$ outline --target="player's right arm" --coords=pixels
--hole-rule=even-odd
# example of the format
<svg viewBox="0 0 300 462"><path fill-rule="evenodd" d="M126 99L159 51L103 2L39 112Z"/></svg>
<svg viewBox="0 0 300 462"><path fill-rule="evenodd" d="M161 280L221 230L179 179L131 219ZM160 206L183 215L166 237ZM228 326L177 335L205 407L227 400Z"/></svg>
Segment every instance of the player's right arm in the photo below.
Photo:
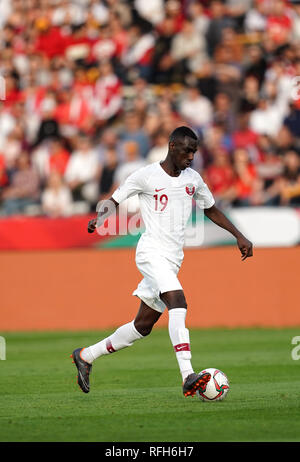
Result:
<svg viewBox="0 0 300 462"><path fill-rule="evenodd" d="M109 217L117 208L119 204L120 203L116 202L112 197L102 202L98 211L98 214L96 218L92 219L88 222L88 231L89 233L93 233L97 227L101 226L104 223L105 219Z"/></svg>
<svg viewBox="0 0 300 462"><path fill-rule="evenodd" d="M98 214L97 218L90 220L88 224L88 232L93 233L96 228L102 225L107 218L115 212L119 204L130 197L140 193L144 190L145 184L145 177L144 168L142 168L128 176L124 184L117 188L110 198L100 203L100 207L98 209Z"/></svg>

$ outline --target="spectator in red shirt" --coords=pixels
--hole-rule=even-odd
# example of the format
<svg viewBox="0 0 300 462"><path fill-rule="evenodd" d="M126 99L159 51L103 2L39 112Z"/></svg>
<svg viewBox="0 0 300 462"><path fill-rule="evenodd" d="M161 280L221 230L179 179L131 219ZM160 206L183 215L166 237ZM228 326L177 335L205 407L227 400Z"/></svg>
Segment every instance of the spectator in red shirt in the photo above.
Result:
<svg viewBox="0 0 300 462"><path fill-rule="evenodd" d="M50 140L50 144L49 148L50 154L49 163L49 167L50 173L54 171L58 172L62 176L63 176L67 167L69 160L70 155L68 151L63 147L63 141L59 138L55 138Z"/></svg>
<svg viewBox="0 0 300 462"><path fill-rule="evenodd" d="M128 34L127 30L123 27L120 19L117 14L112 14L109 25L110 25L111 36L113 37L116 45L116 57L120 60L122 56L126 51L128 44Z"/></svg>
<svg viewBox="0 0 300 462"><path fill-rule="evenodd" d="M122 57L122 65L132 73L138 74L142 78L146 79L148 81L151 75L151 66L155 44L155 39L154 35L150 32L144 34L140 25L132 25L128 31L128 47L126 51Z"/></svg>
<svg viewBox="0 0 300 462"><path fill-rule="evenodd" d="M215 149L212 153L213 159L212 163L206 168L204 175L205 181L209 187L218 203L222 202L222 205L228 204L228 203L232 198L232 187L234 183L234 172L231 164L230 157L229 153L225 149L220 146Z"/></svg>
<svg viewBox="0 0 300 462"><path fill-rule="evenodd" d="M81 25L74 25L72 29L72 33L68 36L64 36L64 52L67 58L74 61L79 60L86 59L90 56L91 48L95 40L91 39L87 34L87 24L83 24Z"/></svg>
<svg viewBox="0 0 300 462"><path fill-rule="evenodd" d="M5 166L4 156L1 153L0 156L0 190L1 192L1 188L7 185L8 181L8 178L6 173Z"/></svg>
<svg viewBox="0 0 300 462"><path fill-rule="evenodd" d="M59 94L59 103L56 108L54 117L58 122L61 125L62 129L71 133L76 133L77 130L87 132L91 129L93 120L92 115L92 111L90 106L86 100L79 94L74 92L70 89L63 89Z"/></svg>
<svg viewBox="0 0 300 462"><path fill-rule="evenodd" d="M9 107L18 102L22 99L22 94L19 89L18 87L18 83L16 77L12 75L8 75L5 79L5 96L4 103L5 107Z"/></svg>
<svg viewBox="0 0 300 462"><path fill-rule="evenodd" d="M95 117L100 121L106 121L116 116L120 111L122 107L122 87L121 82L115 73L112 64L107 60L103 60L99 66L99 77L95 84L94 103L93 108Z"/></svg>
<svg viewBox="0 0 300 462"><path fill-rule="evenodd" d="M235 174L234 185L234 194L235 196L234 205L238 206L242 206L253 205L256 201L256 197L258 197L263 185L259 179L254 165L250 163L248 154L247 149L239 148L234 151L233 158L233 162Z"/></svg>
<svg viewBox="0 0 300 462"><path fill-rule="evenodd" d="M39 33L36 41L34 47L34 52L38 52L45 55L50 59L56 56L61 56L64 54L66 45L66 36L63 35L60 28L52 26L49 20L45 17L40 17L35 21L35 26Z"/></svg>
<svg viewBox="0 0 300 462"><path fill-rule="evenodd" d="M169 26L167 27L170 27L170 21L172 25L173 34L175 35L179 32L181 31L184 20L184 16L181 10L181 6L179 1L177 0L169 0L166 2L165 9L165 19L157 25L157 29L159 33L163 33L163 32L165 28L165 22L168 22Z"/></svg>
<svg viewBox="0 0 300 462"><path fill-rule="evenodd" d="M268 17L267 22L266 30L269 37L277 46L287 43L290 37L292 28L292 22L290 18L287 13L286 2L283 0L273 0L271 15Z"/></svg>
<svg viewBox="0 0 300 462"><path fill-rule="evenodd" d="M257 143L258 135L254 131L249 128L249 119L250 113L240 113L238 117L238 128L233 134L233 141L235 148L246 148Z"/></svg>
<svg viewBox="0 0 300 462"><path fill-rule="evenodd" d="M106 25L101 27L99 37L96 39L91 48L89 60L93 62L99 62L103 59L110 59L117 55L120 56L120 38L123 38L122 34L118 38L118 42L114 35L110 26Z"/></svg>

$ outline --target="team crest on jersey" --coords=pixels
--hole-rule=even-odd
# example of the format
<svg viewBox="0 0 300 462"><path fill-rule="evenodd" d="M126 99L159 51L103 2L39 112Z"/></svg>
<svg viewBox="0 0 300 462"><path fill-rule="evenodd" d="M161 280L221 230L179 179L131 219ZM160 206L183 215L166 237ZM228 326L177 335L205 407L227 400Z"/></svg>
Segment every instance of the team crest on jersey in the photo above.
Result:
<svg viewBox="0 0 300 462"><path fill-rule="evenodd" d="M185 189L188 195L192 196L193 194L194 196L195 190L195 186L192 184L188 184Z"/></svg>

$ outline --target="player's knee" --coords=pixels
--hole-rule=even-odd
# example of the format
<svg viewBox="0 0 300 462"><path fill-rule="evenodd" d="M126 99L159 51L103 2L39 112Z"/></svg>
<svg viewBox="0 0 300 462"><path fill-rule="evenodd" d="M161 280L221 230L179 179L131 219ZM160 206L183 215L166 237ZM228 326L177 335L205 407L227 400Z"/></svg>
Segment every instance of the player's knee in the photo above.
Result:
<svg viewBox="0 0 300 462"><path fill-rule="evenodd" d="M179 308L183 308L187 310L187 304L185 303L179 304L175 303L173 307L172 305L168 307L168 311L172 310L173 309Z"/></svg>
<svg viewBox="0 0 300 462"><path fill-rule="evenodd" d="M169 310L171 309L178 308L183 308L187 309L187 305L186 301L185 296L182 290L177 290L179 291L172 291L165 293L161 294L161 298L166 305Z"/></svg>
<svg viewBox="0 0 300 462"><path fill-rule="evenodd" d="M146 336L150 334L152 330L153 324L143 323L145 322L134 321L136 322L134 324L136 329L142 336Z"/></svg>
<svg viewBox="0 0 300 462"><path fill-rule="evenodd" d="M187 303L185 299L185 297L181 302L181 306L177 306L180 308L185 308L187 311Z"/></svg>

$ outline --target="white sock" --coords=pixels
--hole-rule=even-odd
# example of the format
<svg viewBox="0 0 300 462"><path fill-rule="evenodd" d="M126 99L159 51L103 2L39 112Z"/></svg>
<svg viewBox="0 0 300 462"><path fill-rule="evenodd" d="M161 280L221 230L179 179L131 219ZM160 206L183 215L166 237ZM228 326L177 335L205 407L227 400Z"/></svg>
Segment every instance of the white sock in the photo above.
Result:
<svg viewBox="0 0 300 462"><path fill-rule="evenodd" d="M170 310L169 311L169 323L168 325L170 338L174 349L180 370L183 381L190 374L194 372L191 363L191 354L190 347L189 330L185 327L186 309L184 308L175 308Z"/></svg>
<svg viewBox="0 0 300 462"><path fill-rule="evenodd" d="M81 355L82 359L83 359L89 363L91 363L100 356L109 354L124 348L132 345L134 341L135 341L144 337L136 330L134 324L134 320L118 328L113 334L97 343L82 350Z"/></svg>

